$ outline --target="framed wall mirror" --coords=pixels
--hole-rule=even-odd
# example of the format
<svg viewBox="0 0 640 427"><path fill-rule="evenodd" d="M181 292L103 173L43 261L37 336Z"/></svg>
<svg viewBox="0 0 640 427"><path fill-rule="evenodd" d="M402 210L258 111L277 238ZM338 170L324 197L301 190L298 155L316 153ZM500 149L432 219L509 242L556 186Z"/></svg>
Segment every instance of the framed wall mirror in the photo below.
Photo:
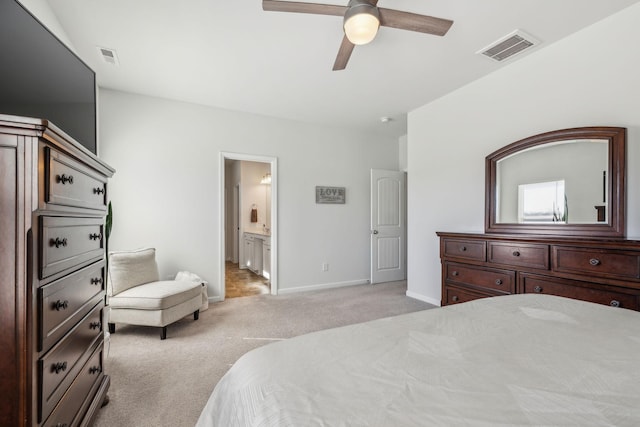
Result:
<svg viewBox="0 0 640 427"><path fill-rule="evenodd" d="M509 144L486 157L485 232L490 233L516 233L621 238L625 236L625 181L626 129L615 127L585 127L554 131L534 136Z"/></svg>

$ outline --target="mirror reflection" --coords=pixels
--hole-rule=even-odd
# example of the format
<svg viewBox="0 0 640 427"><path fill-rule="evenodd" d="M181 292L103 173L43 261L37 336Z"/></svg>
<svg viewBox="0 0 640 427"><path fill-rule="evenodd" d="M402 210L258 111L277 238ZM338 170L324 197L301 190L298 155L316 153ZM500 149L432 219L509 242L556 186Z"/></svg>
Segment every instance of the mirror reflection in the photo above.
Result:
<svg viewBox="0 0 640 427"><path fill-rule="evenodd" d="M496 169L496 223L545 224L596 224L606 222L607 203L608 152L609 139L576 139L541 145L517 152L498 161Z"/></svg>
<svg viewBox="0 0 640 427"><path fill-rule="evenodd" d="M518 223L567 223L568 217L568 209L565 191L564 190L564 180L538 183L522 184L518 185Z"/></svg>

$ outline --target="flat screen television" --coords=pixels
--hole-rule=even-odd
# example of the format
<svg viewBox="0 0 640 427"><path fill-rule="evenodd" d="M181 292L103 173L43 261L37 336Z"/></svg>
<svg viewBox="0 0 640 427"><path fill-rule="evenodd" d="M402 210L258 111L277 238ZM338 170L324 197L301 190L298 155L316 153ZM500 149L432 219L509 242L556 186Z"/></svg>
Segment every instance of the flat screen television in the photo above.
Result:
<svg viewBox="0 0 640 427"><path fill-rule="evenodd" d="M51 122L92 152L96 154L96 81L94 71L90 68L36 18L18 2L14 0L0 0L0 114L5 114L45 119Z"/></svg>

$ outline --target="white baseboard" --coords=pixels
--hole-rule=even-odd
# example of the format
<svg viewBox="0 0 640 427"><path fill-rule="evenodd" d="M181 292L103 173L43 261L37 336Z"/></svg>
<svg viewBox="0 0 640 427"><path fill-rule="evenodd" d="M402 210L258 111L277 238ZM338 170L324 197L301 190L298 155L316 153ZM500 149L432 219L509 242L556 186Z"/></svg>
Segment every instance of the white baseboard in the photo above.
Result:
<svg viewBox="0 0 640 427"><path fill-rule="evenodd" d="M441 305L441 301L413 292L412 292L408 290L407 289L406 294L408 297L416 299L436 306L440 306Z"/></svg>
<svg viewBox="0 0 640 427"><path fill-rule="evenodd" d="M278 289L278 294L286 294L319 290L337 288L357 285L368 284L370 283L368 279L363 279L359 280L347 281L321 284L306 286L291 288L281 289L283 288Z"/></svg>

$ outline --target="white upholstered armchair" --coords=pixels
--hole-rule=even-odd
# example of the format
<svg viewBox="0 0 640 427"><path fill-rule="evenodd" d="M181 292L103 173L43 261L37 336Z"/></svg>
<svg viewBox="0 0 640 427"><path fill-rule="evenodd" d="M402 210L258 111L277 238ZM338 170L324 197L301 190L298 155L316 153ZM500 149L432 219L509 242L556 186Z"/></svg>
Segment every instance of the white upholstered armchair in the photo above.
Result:
<svg viewBox="0 0 640 427"><path fill-rule="evenodd" d="M109 333L115 333L115 323L122 323L157 327L161 328L161 339L165 339L168 325L188 315L193 314L194 320L198 320L200 307L202 303L202 286L199 282L170 280L166 281L160 281L155 256L155 248L146 248L141 250L110 252L109 259L107 289L108 319Z"/></svg>

